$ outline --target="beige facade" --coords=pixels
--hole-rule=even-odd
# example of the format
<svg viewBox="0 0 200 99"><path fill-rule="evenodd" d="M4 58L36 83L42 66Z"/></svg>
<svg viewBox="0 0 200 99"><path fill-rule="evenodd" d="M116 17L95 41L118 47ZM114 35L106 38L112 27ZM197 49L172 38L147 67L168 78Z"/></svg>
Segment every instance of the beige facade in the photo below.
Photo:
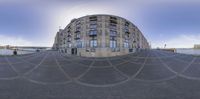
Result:
<svg viewBox="0 0 200 99"><path fill-rule="evenodd" d="M194 49L200 49L200 44L195 44L194 47Z"/></svg>
<svg viewBox="0 0 200 99"><path fill-rule="evenodd" d="M150 49L149 44L146 39L137 27L129 21L123 18L117 16L109 15L88 15L90 16L85 16L80 18L74 19L62 30L58 30L60 31L56 34L55 40L54 47L60 50L61 52L80 56L93 57L106 57L120 55L124 55L129 53L133 53L137 50L142 49Z"/></svg>
<svg viewBox="0 0 200 99"><path fill-rule="evenodd" d="M59 29L59 30L56 34L54 41L53 48L55 50L60 50L58 49L62 46L63 42L62 40L64 40L62 38L64 37L62 32L63 30L64 29Z"/></svg>

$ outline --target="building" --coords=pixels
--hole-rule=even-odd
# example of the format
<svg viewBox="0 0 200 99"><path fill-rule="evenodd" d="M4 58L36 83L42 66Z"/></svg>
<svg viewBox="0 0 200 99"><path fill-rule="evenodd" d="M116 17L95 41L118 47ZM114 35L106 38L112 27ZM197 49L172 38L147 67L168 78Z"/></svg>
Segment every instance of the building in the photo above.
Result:
<svg viewBox="0 0 200 99"><path fill-rule="evenodd" d="M62 33L63 29L59 29L60 30L57 32L54 40L53 49L56 50L62 49L63 42L62 44L64 36L63 35L63 31Z"/></svg>
<svg viewBox="0 0 200 99"><path fill-rule="evenodd" d="M200 49L200 44L195 44L194 47L194 49Z"/></svg>
<svg viewBox="0 0 200 99"><path fill-rule="evenodd" d="M63 30L59 30L56 35L55 40L54 46L53 48L65 53L81 56L92 57L92 56L97 57L105 57L121 55L129 54L141 49L148 49L150 48L149 44L144 36L138 28L133 24L129 21L121 17L110 15L90 15L82 17L75 19L73 19Z"/></svg>

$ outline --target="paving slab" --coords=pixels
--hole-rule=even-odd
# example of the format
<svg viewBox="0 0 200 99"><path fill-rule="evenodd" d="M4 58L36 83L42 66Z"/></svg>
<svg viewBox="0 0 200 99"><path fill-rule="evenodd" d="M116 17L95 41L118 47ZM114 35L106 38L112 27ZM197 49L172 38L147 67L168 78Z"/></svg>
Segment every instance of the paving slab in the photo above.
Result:
<svg viewBox="0 0 200 99"><path fill-rule="evenodd" d="M196 99L200 98L200 61L199 63L200 58L196 56L175 53L157 50L146 50L127 55L121 56L112 57L104 58L91 58L75 56L65 54L54 51L50 51L42 52L26 55L14 56L10 56L0 57L0 99Z"/></svg>

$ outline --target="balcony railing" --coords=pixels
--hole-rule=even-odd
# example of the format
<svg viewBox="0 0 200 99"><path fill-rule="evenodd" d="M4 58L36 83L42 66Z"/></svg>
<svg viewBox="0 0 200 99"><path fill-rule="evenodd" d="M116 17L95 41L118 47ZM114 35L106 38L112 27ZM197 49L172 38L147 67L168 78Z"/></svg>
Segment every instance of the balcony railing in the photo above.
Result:
<svg viewBox="0 0 200 99"><path fill-rule="evenodd" d="M80 39L80 37L76 37L73 39L78 40Z"/></svg>
<svg viewBox="0 0 200 99"><path fill-rule="evenodd" d="M89 33L90 38L91 37L93 37L97 36L97 33Z"/></svg>
<svg viewBox="0 0 200 99"><path fill-rule="evenodd" d="M97 21L90 21L90 24L97 24Z"/></svg>
<svg viewBox="0 0 200 99"><path fill-rule="evenodd" d="M129 31L125 31L125 34L130 34L130 32Z"/></svg>
<svg viewBox="0 0 200 99"><path fill-rule="evenodd" d="M110 20L110 23L115 24L117 24L117 21L115 20Z"/></svg>
<svg viewBox="0 0 200 99"><path fill-rule="evenodd" d="M76 30L75 33L81 33L80 30Z"/></svg>
<svg viewBox="0 0 200 99"><path fill-rule="evenodd" d="M111 20L117 20L117 18L115 17L110 17Z"/></svg>
<svg viewBox="0 0 200 99"><path fill-rule="evenodd" d="M71 34L68 34L67 37L71 37Z"/></svg>
<svg viewBox="0 0 200 99"><path fill-rule="evenodd" d="M95 30L90 30L89 32L89 36L93 37L96 36L97 36L97 31Z"/></svg>
<svg viewBox="0 0 200 99"><path fill-rule="evenodd" d="M67 40L67 42L71 42L71 40Z"/></svg>

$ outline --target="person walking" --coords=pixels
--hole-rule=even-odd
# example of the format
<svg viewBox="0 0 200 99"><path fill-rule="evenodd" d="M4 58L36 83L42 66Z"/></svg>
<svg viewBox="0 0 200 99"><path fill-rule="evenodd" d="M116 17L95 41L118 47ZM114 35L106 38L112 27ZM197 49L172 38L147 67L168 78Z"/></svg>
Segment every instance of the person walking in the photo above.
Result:
<svg viewBox="0 0 200 99"><path fill-rule="evenodd" d="M13 55L17 55L17 51L16 48L13 52Z"/></svg>

